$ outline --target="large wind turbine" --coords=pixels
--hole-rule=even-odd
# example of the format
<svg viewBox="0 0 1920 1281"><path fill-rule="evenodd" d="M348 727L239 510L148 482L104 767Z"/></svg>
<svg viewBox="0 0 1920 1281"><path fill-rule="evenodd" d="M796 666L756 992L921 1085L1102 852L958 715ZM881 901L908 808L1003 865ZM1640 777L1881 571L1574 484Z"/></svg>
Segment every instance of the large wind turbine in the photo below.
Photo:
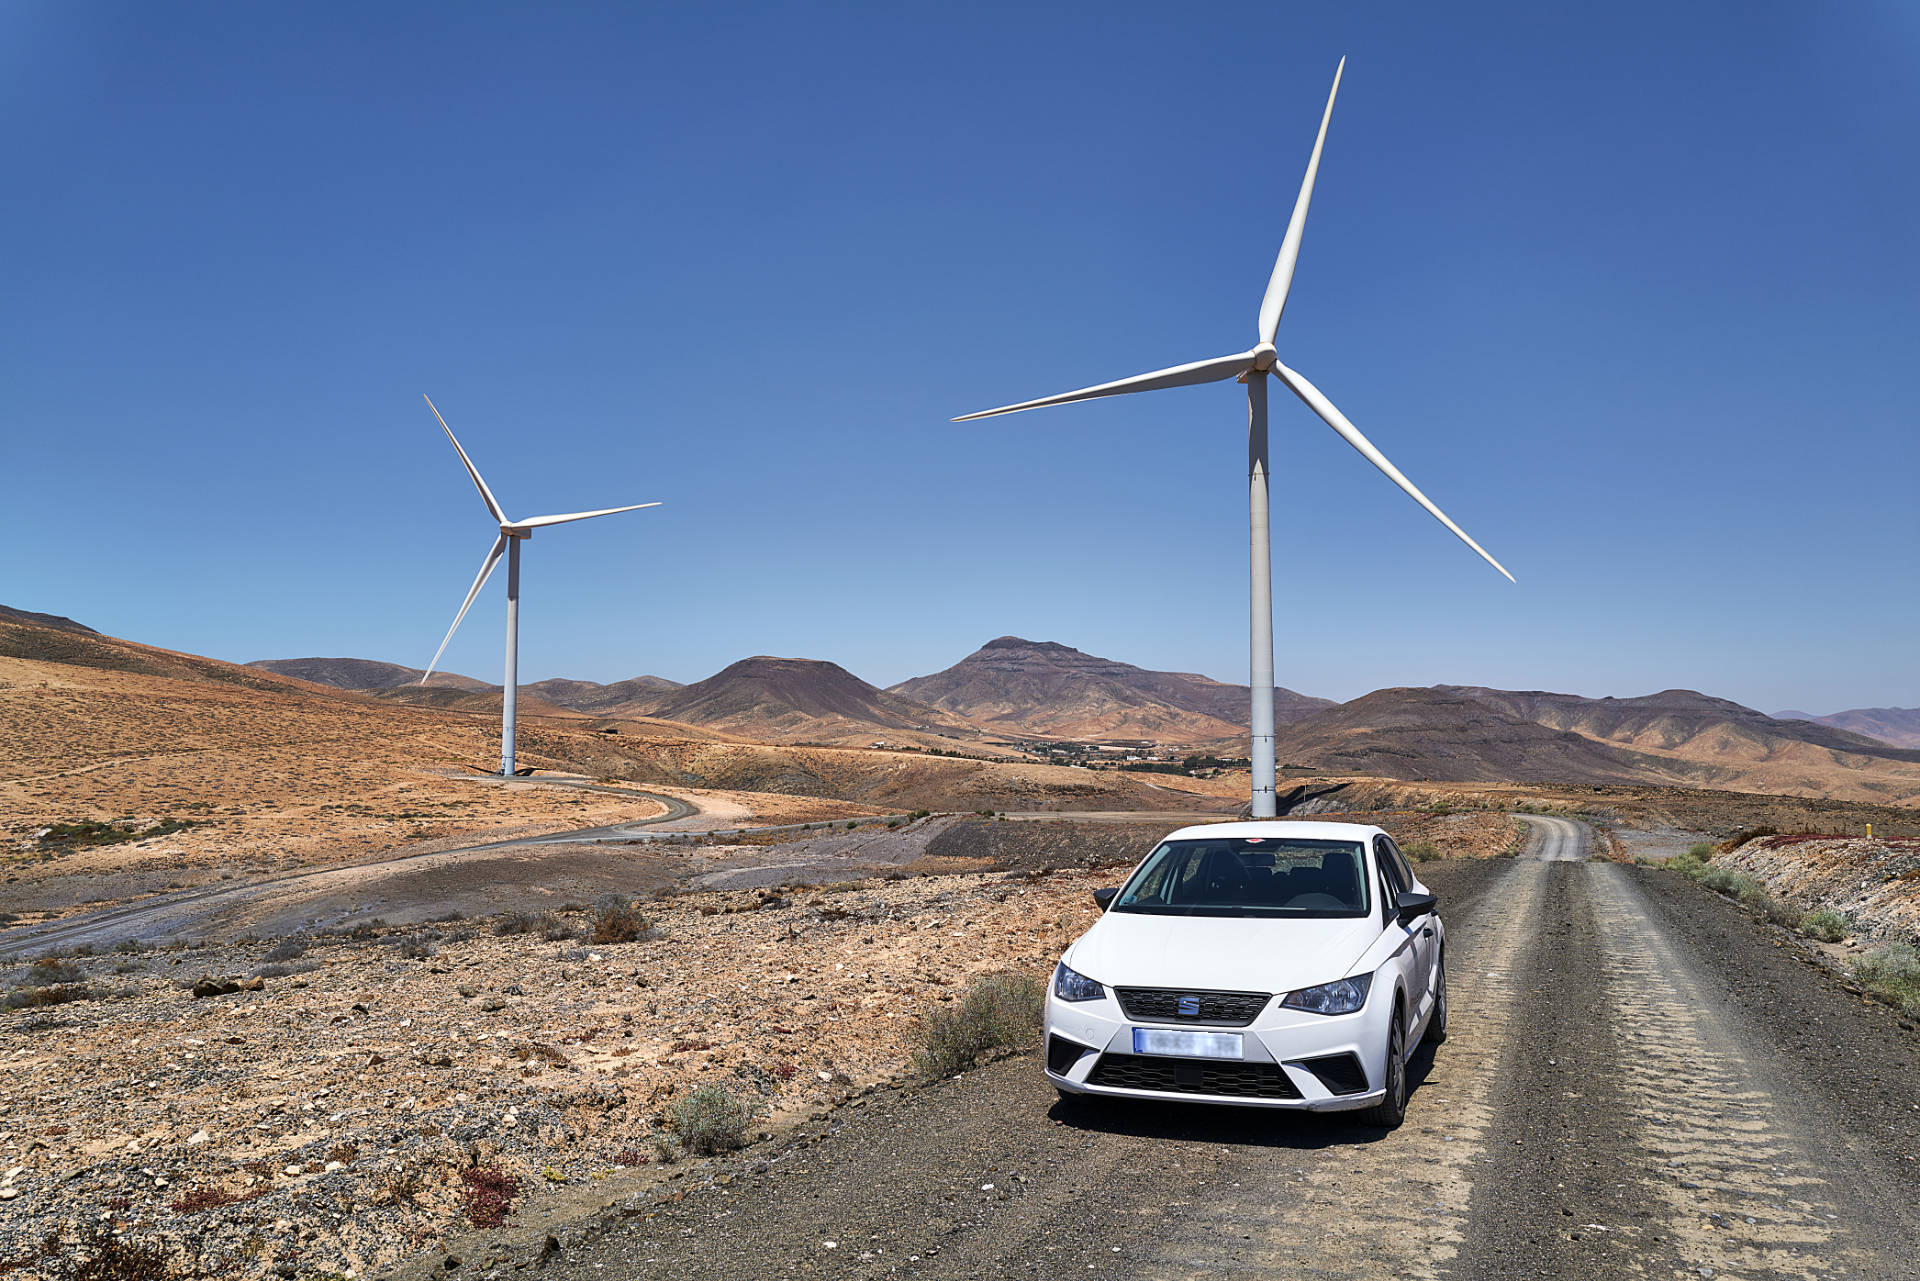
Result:
<svg viewBox="0 0 1920 1281"><path fill-rule="evenodd" d="M1274 342L1289 293L1323 147L1345 59L1339 65L1294 210L1258 313L1258 343L1248 351L1182 365L1057 395L962 416L958 422L1108 396L1192 385L1234 378L1246 385L1248 398L1251 553L1251 636L1250 640L1252 815L1259 819L1276 815L1273 702L1274 686L1268 497L1269 477L1267 379L1272 374L1370 462L1510 581L1513 576L1409 481L1310 381L1278 360Z"/></svg>
<svg viewBox="0 0 1920 1281"><path fill-rule="evenodd" d="M498 534L453 623L419 683L425 685L462 620L498 563L504 550L508 557L507 614L502 724L501 775L509 778L515 775L515 749L517 698L517 643L521 544L538 528L660 505L651 503L566 514L540 516L516 521L509 519L429 397L423 397L447 434L492 517L498 523Z"/></svg>

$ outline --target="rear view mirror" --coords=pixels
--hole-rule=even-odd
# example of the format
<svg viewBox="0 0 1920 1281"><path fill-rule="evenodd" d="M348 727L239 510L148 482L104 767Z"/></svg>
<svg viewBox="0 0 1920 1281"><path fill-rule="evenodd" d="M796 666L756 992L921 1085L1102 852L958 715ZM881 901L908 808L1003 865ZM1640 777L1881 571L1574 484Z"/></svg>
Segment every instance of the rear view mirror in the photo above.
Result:
<svg viewBox="0 0 1920 1281"><path fill-rule="evenodd" d="M1400 924L1406 925L1422 916L1433 912L1437 905L1437 897L1430 893L1404 891L1398 894L1396 901L1396 915Z"/></svg>
<svg viewBox="0 0 1920 1281"><path fill-rule="evenodd" d="M1096 889L1093 893L1093 897L1096 903L1104 910L1110 905L1119 892L1118 887Z"/></svg>

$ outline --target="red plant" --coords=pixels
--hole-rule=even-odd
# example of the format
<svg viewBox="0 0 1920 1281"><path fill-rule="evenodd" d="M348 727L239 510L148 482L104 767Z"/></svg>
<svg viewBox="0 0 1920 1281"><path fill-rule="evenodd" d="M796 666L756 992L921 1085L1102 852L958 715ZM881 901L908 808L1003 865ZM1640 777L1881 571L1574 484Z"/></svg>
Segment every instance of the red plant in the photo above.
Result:
<svg viewBox="0 0 1920 1281"><path fill-rule="evenodd" d="M797 1066L787 1061L777 1061L772 1067L771 1071L781 1081L791 1080L797 1072Z"/></svg>
<svg viewBox="0 0 1920 1281"><path fill-rule="evenodd" d="M521 1191L521 1181L516 1177L506 1174L497 1166L474 1166L461 1169L462 1193L466 1212L472 1225L477 1228L500 1227L512 1210L512 1201Z"/></svg>
<svg viewBox="0 0 1920 1281"><path fill-rule="evenodd" d="M171 1208L177 1213L191 1213L238 1204L258 1199L266 1194L264 1189L246 1193L234 1193L218 1187L200 1187L188 1191L171 1203Z"/></svg>
<svg viewBox="0 0 1920 1281"><path fill-rule="evenodd" d="M616 1157L616 1164L631 1167L648 1164L650 1160L650 1154L627 1148L620 1151Z"/></svg>

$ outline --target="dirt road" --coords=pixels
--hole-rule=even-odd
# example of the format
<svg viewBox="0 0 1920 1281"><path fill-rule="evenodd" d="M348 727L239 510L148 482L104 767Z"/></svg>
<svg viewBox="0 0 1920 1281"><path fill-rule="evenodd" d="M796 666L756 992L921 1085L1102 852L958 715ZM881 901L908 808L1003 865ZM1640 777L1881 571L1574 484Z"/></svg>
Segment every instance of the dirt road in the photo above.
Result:
<svg viewBox="0 0 1920 1281"><path fill-rule="evenodd" d="M1586 834L1566 820L1536 820L1535 858L1422 865L1448 916L1454 1034L1416 1060L1407 1124L1388 1134L1336 1117L1058 1101L1030 1056L1002 1062L932 1087L879 1094L784 1143L690 1170L676 1197L636 1207L631 1219L550 1262L553 1278L970 1277L1661 1278L1910 1278L1920 1275L1920 1039L1884 1007L1865 1005L1731 905L1668 873L1574 859Z"/></svg>

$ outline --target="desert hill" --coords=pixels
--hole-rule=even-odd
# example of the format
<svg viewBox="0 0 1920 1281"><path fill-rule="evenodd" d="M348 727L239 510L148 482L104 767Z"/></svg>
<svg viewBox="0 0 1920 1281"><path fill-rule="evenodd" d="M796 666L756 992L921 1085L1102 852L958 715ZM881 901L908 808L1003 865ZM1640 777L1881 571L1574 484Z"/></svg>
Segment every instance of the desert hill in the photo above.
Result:
<svg viewBox="0 0 1920 1281"><path fill-rule="evenodd" d="M899 694L877 688L829 661L758 656L738 661L710 678L662 695L647 705L647 714L656 718L715 728L766 741L830 742L849 738L871 738L874 730L978 735L978 731L962 719Z"/></svg>
<svg viewBox="0 0 1920 1281"><path fill-rule="evenodd" d="M1172 742L1205 743L1240 737L1248 726L1248 688L1189 673L1159 672L1083 653L1066 645L1001 636L942 672L901 682L890 690L1002 733L1039 738L1144 738ZM1284 689L1276 689L1276 720L1283 723L1308 716L1334 704Z"/></svg>
<svg viewBox="0 0 1920 1281"><path fill-rule="evenodd" d="M1871 738L1901 748L1920 749L1920 708L1861 708L1820 716L1797 711L1782 711L1774 714L1776 719L1806 721L1829 726Z"/></svg>
<svg viewBox="0 0 1920 1281"><path fill-rule="evenodd" d="M652 806L627 796L492 784L478 775L498 761L498 707L480 715L324 686L255 667L162 650L119 639L5 619L0 628L0 848L24 854L8 865L21 895L44 883L69 898L149 892L210 866L272 867L350 861L422 840L456 841L597 825L645 815ZM770 822L898 809L1230 809L1241 787L1230 779L1150 781L1138 774L905 752L741 742L719 730L656 720L527 714L520 725L520 760L540 770L679 788L721 790L721 814L768 816ZM78 849L43 849L39 839L48 825L85 820L124 825L126 839ZM892 715L922 708L839 673L842 681ZM494 694L431 688L417 692L437 698L499 698ZM848 740L874 736L871 723L851 726ZM709 684L710 712L729 701ZM827 718L801 716L812 731L827 727Z"/></svg>
<svg viewBox="0 0 1920 1281"><path fill-rule="evenodd" d="M1663 762L1565 730L1550 728L1456 687L1382 689L1277 729L1277 752L1280 763L1414 780L1610 783L1674 781Z"/></svg>
<svg viewBox="0 0 1920 1281"><path fill-rule="evenodd" d="M246 665L341 689L374 691L419 685L425 670L382 661L353 658L314 658L256 660ZM495 690L498 686L456 673L436 671L425 688L446 688L467 691Z"/></svg>
<svg viewBox="0 0 1920 1281"><path fill-rule="evenodd" d="M1535 691L1522 692L1473 687L1442 686L1378 691L1279 730L1281 763L1363 772L1404 779L1588 783L1634 782L1905 803L1920 800L1920 755L1827 726L1775 720L1742 705L1686 690L1625 699L1593 699Z"/></svg>
<svg viewBox="0 0 1920 1281"><path fill-rule="evenodd" d="M95 635L99 634L96 630L63 616L34 612L0 605L0 620L8 621L59 630Z"/></svg>
<svg viewBox="0 0 1920 1281"><path fill-rule="evenodd" d="M1799 743L1834 751L1920 761L1920 756L1889 749L1888 743L1815 721L1783 721L1737 703L1688 690L1671 689L1647 696L1597 699L1535 691L1502 691L1483 687L1438 687L1472 696L1539 723L1639 749L1718 759L1733 756L1746 758L1779 750L1786 743Z"/></svg>
<svg viewBox="0 0 1920 1281"><path fill-rule="evenodd" d="M376 660L349 658L302 658L256 661L247 665L341 689L370 693L387 700L413 705L477 713L500 710L500 686L456 673L436 672L424 686L420 682L424 670ZM661 693L681 688L679 683L648 674L612 684L555 678L520 686L520 708L527 714L610 716L643 716Z"/></svg>
<svg viewBox="0 0 1920 1281"><path fill-rule="evenodd" d="M617 716L628 714L645 714L644 709L656 702L662 693L685 688L681 683L653 675L644 675L605 685L589 681L554 678L522 686L523 691L554 705L594 715Z"/></svg>

